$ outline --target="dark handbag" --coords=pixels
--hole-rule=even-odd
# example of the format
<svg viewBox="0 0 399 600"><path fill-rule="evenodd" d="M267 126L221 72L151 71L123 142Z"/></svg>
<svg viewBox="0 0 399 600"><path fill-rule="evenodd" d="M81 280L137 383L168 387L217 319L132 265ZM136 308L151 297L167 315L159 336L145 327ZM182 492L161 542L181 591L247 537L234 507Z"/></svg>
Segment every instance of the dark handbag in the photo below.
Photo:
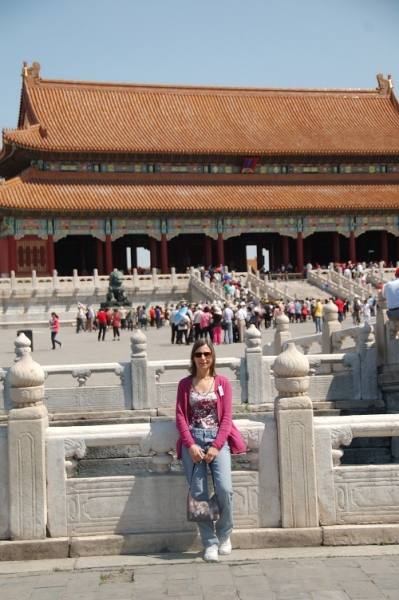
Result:
<svg viewBox="0 0 399 600"><path fill-rule="evenodd" d="M222 322L222 330L226 331L227 329L228 331L229 326L228 322L224 320Z"/></svg>
<svg viewBox="0 0 399 600"><path fill-rule="evenodd" d="M192 497L190 492L191 486L191 482L187 497L187 521L195 522L210 521L217 521L220 517L220 510L215 492L209 500L197 500ZM194 473L195 465L194 463L191 481Z"/></svg>

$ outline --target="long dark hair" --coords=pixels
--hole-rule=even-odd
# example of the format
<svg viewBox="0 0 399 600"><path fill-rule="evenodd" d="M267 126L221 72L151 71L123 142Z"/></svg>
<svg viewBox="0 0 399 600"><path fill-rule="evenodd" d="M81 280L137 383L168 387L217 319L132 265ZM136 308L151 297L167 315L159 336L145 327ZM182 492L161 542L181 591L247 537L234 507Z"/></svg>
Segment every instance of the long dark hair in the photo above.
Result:
<svg viewBox="0 0 399 600"><path fill-rule="evenodd" d="M210 351L211 351L212 355L211 361L209 369L210 376L215 377L216 375L216 356L214 347L212 342L208 341L204 338L199 338L193 345L191 352L189 372L192 377L195 377L197 374L197 367L194 358L194 353L204 346L208 346Z"/></svg>

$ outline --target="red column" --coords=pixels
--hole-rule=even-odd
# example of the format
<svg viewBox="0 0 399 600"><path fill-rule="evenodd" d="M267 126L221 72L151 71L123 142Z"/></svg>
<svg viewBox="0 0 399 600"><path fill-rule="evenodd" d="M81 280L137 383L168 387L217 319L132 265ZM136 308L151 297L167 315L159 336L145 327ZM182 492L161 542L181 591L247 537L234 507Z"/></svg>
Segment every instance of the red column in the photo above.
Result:
<svg viewBox="0 0 399 600"><path fill-rule="evenodd" d="M8 243L6 238L3 239L0 239L0 275L5 273L8 277L10 273L9 261L8 244Z"/></svg>
<svg viewBox="0 0 399 600"><path fill-rule="evenodd" d="M223 235L222 233L218 233L217 246L218 260L217 258L218 265L225 265L224 248L224 244Z"/></svg>
<svg viewBox="0 0 399 600"><path fill-rule="evenodd" d="M339 233L334 231L333 236L333 259L335 263L339 263L340 261L340 246Z"/></svg>
<svg viewBox="0 0 399 600"><path fill-rule="evenodd" d="M349 242L349 255L350 255L349 259L350 259L352 263L356 263L356 244L355 235L354 231L350 231Z"/></svg>
<svg viewBox="0 0 399 600"><path fill-rule="evenodd" d="M166 274L169 272L168 263L168 251L166 234L162 233L161 236L161 268L162 274Z"/></svg>
<svg viewBox="0 0 399 600"><path fill-rule="evenodd" d="M302 273L303 271L304 262L303 253L303 239L302 232L298 232L297 235L297 272Z"/></svg>
<svg viewBox="0 0 399 600"><path fill-rule="evenodd" d="M51 275L52 275L55 268L55 261L54 242L53 235L49 233L47 241L47 267L50 274Z"/></svg>
<svg viewBox="0 0 399 600"><path fill-rule="evenodd" d="M112 245L111 236L110 234L106 234L105 247L105 255L106 269L106 273L109 274L112 272L113 268L112 249Z"/></svg>
<svg viewBox="0 0 399 600"><path fill-rule="evenodd" d="M385 261L386 265L388 265L388 232L386 231L381 231L381 260Z"/></svg>
<svg viewBox="0 0 399 600"><path fill-rule="evenodd" d="M290 261L289 260L289 240L288 236L284 235L281 236L282 240L282 261L285 266L287 266Z"/></svg>
<svg viewBox="0 0 399 600"><path fill-rule="evenodd" d="M17 253L15 236L10 234L7 238L8 242L8 249L9 267L10 271L13 270L11 271L17 272Z"/></svg>
<svg viewBox="0 0 399 600"><path fill-rule="evenodd" d="M104 275L104 270L103 249L103 243L100 239L96 238L96 264L97 270L99 275Z"/></svg>
<svg viewBox="0 0 399 600"><path fill-rule="evenodd" d="M151 269L153 268L157 269L157 243L155 238L151 237L150 238L150 255Z"/></svg>
<svg viewBox="0 0 399 600"><path fill-rule="evenodd" d="M208 268L208 266L212 265L212 241L211 237L206 235L205 238L205 267Z"/></svg>

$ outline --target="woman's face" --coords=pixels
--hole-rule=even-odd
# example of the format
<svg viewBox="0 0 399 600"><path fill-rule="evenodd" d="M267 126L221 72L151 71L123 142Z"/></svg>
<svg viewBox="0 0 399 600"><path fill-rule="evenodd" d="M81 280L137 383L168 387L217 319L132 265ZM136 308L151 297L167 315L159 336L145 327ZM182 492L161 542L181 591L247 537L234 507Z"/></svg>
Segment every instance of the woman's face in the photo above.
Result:
<svg viewBox="0 0 399 600"><path fill-rule="evenodd" d="M197 368L204 369L209 369L213 363L213 359L212 352L208 345L206 344L201 346L194 352L193 357Z"/></svg>

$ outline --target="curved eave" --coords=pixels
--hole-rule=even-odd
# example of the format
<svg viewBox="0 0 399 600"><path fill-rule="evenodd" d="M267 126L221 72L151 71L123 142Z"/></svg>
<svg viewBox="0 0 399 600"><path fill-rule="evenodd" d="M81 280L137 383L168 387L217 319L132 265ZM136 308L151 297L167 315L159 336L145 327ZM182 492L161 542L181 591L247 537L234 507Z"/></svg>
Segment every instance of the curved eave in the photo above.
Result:
<svg viewBox="0 0 399 600"><path fill-rule="evenodd" d="M364 214L374 212L399 213L399 180L397 176L389 177L383 182L378 178L365 182L358 178L347 180L309 179L305 181L298 178L272 176L268 177L247 175L229 176L200 175L196 176L173 175L159 176L155 175L115 174L104 176L95 174L77 173L73 174L45 173L29 168L24 174L0 185L0 213L6 215L28 215L41 214L48 217L63 216L79 217L84 216L110 217L129 216L214 215L233 216L237 215L316 214Z"/></svg>
<svg viewBox="0 0 399 600"><path fill-rule="evenodd" d="M83 148L68 146L59 147L51 146L40 146L22 142L4 134L3 139L6 144L22 150L40 154L44 153L54 155L75 154L97 156L130 156L142 155L163 156L167 155L188 156L212 156L243 157L248 156L261 158L280 156L294 157L307 156L323 156L327 157L334 156L365 156L386 156L399 157L399 147L394 149L371 149L357 148L351 149L345 148L323 149L318 148L300 149L277 148L269 150L250 148L241 148L233 151L226 148L213 149L183 148L166 148L161 150L149 147L127 148L121 147L117 149L105 148ZM39 129L40 125L33 126Z"/></svg>

